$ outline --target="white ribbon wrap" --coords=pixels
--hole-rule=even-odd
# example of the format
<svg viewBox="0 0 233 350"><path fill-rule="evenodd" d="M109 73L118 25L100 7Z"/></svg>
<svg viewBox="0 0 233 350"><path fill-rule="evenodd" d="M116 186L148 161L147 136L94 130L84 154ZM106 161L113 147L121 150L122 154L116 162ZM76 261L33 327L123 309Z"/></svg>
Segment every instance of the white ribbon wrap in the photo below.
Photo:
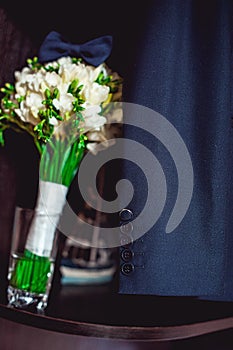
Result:
<svg viewBox="0 0 233 350"><path fill-rule="evenodd" d="M46 257L50 257L57 225L65 203L68 187L64 186L64 185L51 182L40 181L39 186L39 192L33 220L31 224L28 236L26 245L26 249L35 254L41 256Z"/></svg>

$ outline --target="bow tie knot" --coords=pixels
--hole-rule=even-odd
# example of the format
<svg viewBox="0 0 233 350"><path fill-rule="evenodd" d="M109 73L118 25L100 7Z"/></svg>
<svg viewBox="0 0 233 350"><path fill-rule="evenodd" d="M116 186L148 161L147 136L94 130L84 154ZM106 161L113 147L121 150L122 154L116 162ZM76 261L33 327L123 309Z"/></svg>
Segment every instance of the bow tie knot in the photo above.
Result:
<svg viewBox="0 0 233 350"><path fill-rule="evenodd" d="M74 57L81 58L88 63L94 66L97 66L104 62L109 56L111 52L112 46L112 37L107 35L94 39L83 44L75 44L68 41L62 37L58 32L52 31L47 35L40 48L38 56L40 62L44 63L51 61L56 60L61 57L69 56Z"/></svg>

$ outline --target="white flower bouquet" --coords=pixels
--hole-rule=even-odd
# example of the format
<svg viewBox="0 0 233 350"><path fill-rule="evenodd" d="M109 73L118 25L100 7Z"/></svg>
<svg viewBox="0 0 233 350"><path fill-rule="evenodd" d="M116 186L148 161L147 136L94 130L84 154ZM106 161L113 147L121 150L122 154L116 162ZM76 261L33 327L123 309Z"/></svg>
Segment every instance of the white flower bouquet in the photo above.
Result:
<svg viewBox="0 0 233 350"><path fill-rule="evenodd" d="M15 84L6 83L2 90L0 117L0 143L4 146L4 131L10 128L20 132L29 133L33 139L40 155L40 174L39 193L34 216L29 232L23 256L16 264L10 277L9 296L10 303L19 305L19 300L24 292L24 303L29 292L34 295L43 295L47 294L49 276L52 272L51 262L50 258L55 234L56 226L65 203L67 191L78 169L80 163L87 148L93 150L93 143L103 140L109 128L107 119L109 102L121 101L121 91L122 81L116 72L112 72L104 62L96 67L86 63L82 58L67 56L42 64L37 57L27 60L27 66L20 71L15 71ZM46 306L46 300L42 307Z"/></svg>

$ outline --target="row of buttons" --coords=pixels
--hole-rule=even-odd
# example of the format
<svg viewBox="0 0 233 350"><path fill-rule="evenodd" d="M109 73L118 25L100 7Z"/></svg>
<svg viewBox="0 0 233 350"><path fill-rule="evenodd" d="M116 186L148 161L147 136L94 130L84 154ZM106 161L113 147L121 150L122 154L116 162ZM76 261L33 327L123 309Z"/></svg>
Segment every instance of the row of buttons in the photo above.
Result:
<svg viewBox="0 0 233 350"><path fill-rule="evenodd" d="M134 270L134 265L130 262L133 258L134 254L132 250L128 248L133 243L133 239L131 235L129 234L131 234L133 230L133 226L131 222L129 221L133 219L133 212L129 209L122 209L120 213L119 214L120 218L123 223L121 224L120 229L122 234L121 239L122 250L121 251L121 258L124 262L121 266L121 272L125 275L130 275Z"/></svg>

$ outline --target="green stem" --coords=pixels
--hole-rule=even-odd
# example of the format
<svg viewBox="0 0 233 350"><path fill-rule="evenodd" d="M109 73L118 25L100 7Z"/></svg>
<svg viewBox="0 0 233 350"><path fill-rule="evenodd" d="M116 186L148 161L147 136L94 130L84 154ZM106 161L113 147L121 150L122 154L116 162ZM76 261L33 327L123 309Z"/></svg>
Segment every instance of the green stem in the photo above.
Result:
<svg viewBox="0 0 233 350"><path fill-rule="evenodd" d="M15 269L12 274L10 282L11 286L18 289L26 290L26 291L38 294L45 293L47 288L47 285L51 269L51 263L52 263L48 257L41 257L34 254L27 250L25 250L23 256L16 262Z"/></svg>

